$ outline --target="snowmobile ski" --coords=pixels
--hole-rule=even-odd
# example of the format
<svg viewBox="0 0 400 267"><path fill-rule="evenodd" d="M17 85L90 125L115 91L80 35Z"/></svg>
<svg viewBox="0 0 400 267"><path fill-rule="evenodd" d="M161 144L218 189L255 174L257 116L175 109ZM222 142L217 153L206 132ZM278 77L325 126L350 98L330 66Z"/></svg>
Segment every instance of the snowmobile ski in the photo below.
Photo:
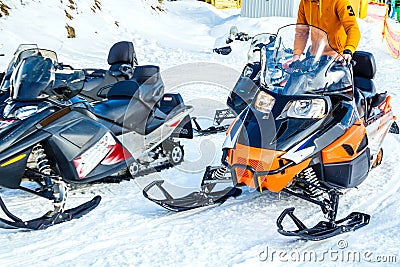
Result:
<svg viewBox="0 0 400 267"><path fill-rule="evenodd" d="M223 190L214 192L209 191L210 185L201 188L203 189L199 192L193 192L183 197L177 198L172 197L168 191L163 187L164 180L157 180L154 181L144 188L143 193L144 196L151 201L169 210L177 212L184 211L207 206L224 203L228 198L232 197L236 197L243 193L241 189L234 187L228 187ZM161 191L165 198L166 199L156 199L149 196L148 191L155 186Z"/></svg>
<svg viewBox="0 0 400 267"><path fill-rule="evenodd" d="M66 210L62 212L57 212L50 215L46 214L41 217L27 221L24 221L12 214L6 207L3 201L0 196L0 206L3 211L12 221L7 220L0 218L0 228L9 229L21 229L40 230L45 229L51 226L79 218L92 210L97 207L101 200L101 196L95 196L93 199L78 206L74 208Z"/></svg>
<svg viewBox="0 0 400 267"><path fill-rule="evenodd" d="M197 135L202 136L224 132L229 128L229 125L221 125L211 126L205 129L201 128L201 127L197 121L197 120L194 116L192 119L195 125L195 126L194 130L199 134Z"/></svg>
<svg viewBox="0 0 400 267"><path fill-rule="evenodd" d="M304 239L308 240L317 241L329 238L347 232L356 230L368 224L370 220L370 215L362 213L356 212L352 212L346 217L337 221L331 222L325 221L321 221L312 228L307 228L293 213L295 208L291 207L284 210L277 220L278 232L283 235L288 236L297 236ZM289 231L283 229L282 222L287 215L292 219L294 223L298 228L298 230Z"/></svg>

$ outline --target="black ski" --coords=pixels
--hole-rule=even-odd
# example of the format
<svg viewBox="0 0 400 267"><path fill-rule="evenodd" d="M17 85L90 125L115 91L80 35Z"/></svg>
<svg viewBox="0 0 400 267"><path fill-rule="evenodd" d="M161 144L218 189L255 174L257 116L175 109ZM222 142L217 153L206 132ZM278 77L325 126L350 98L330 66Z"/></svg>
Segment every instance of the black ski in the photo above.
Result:
<svg viewBox="0 0 400 267"><path fill-rule="evenodd" d="M232 197L236 197L243 193L241 189L234 187L229 187L219 191L213 192L208 192L207 188L203 187L202 191L197 192L193 192L183 197L177 198L173 198L166 189L162 186L164 182L163 180L158 180L152 182L143 189L143 193L144 197L157 204L169 210L177 212L184 211L207 206L224 203L228 198ZM148 191L155 186L161 191L165 199L156 199L149 196Z"/></svg>
<svg viewBox="0 0 400 267"><path fill-rule="evenodd" d="M74 208L66 210L62 212L58 212L50 216L46 214L39 218L33 219L28 221L24 221L13 215L8 211L0 197L0 201L1 207L7 216L11 218L14 221L11 221L0 218L0 228L9 229L23 229L38 230L45 229L51 226L79 218L92 210L97 207L101 200L101 196L95 196L93 199L78 206Z"/></svg>
<svg viewBox="0 0 400 267"><path fill-rule="evenodd" d="M332 222L333 221L320 221L318 224L311 228L307 228L293 213L295 208L289 208L284 210L277 220L278 232L283 235L288 236L296 236L308 240L317 241L329 238L347 232L356 230L368 224L370 220L370 215L362 213L357 212L353 212L346 217L340 220ZM297 230L289 231L283 229L282 222L287 215L292 219L294 223L298 228Z"/></svg>

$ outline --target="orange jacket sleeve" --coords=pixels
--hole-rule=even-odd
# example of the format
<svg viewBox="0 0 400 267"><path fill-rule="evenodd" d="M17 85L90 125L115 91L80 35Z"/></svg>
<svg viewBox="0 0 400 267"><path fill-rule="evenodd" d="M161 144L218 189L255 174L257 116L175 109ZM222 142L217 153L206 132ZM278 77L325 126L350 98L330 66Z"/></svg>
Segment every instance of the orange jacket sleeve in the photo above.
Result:
<svg viewBox="0 0 400 267"><path fill-rule="evenodd" d="M308 32L304 32L304 29L296 28L293 50L293 54L297 55L301 55L303 51L305 48L308 36ZM299 6L297 20L297 24L309 24L307 21L304 9L304 5L303 0L301 0Z"/></svg>
<svg viewBox="0 0 400 267"><path fill-rule="evenodd" d="M361 36L356 17L357 17L355 12L350 3L349 0L341 0L337 2L336 11L341 21L347 36L346 41L344 45L344 49L348 49L354 52L358 46Z"/></svg>

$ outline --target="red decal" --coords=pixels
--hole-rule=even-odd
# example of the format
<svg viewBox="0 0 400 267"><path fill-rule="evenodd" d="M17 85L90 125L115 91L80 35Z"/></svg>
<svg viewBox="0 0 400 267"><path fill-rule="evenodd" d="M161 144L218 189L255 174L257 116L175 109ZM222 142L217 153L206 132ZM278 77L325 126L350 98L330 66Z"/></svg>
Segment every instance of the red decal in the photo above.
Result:
<svg viewBox="0 0 400 267"><path fill-rule="evenodd" d="M83 161L81 157L78 157L74 159L73 162L75 166L76 170L78 174L79 179L83 179L85 177L85 173L84 173L82 161Z"/></svg>
<svg viewBox="0 0 400 267"><path fill-rule="evenodd" d="M120 162L131 157L132 157L130 153L123 148L120 144L115 144L111 149L111 150L101 163L103 165L112 165Z"/></svg>
<svg viewBox="0 0 400 267"><path fill-rule="evenodd" d="M170 127L176 127L180 122L180 120L177 121L170 125Z"/></svg>

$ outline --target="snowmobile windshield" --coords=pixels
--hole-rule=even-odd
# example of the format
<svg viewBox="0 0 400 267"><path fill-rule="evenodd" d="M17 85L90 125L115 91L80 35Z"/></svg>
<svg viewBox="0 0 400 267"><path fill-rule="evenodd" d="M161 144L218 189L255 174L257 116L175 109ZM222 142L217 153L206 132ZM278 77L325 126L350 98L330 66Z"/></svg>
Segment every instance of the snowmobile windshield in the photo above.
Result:
<svg viewBox="0 0 400 267"><path fill-rule="evenodd" d="M61 70L55 71L54 61L47 57L37 56L32 56L23 60L17 68L15 72L13 85L11 91L11 96L13 100L22 101L30 101L48 98L48 97L57 100L66 101L77 95L82 90L84 83L85 75L83 70Z"/></svg>
<svg viewBox="0 0 400 267"><path fill-rule="evenodd" d="M327 33L320 29L309 25L303 25L295 24L282 27L278 31L272 54L270 47L264 46L261 51L261 63L262 67L261 76L261 84L270 90L274 90L280 94L289 95L316 94L327 95L339 95L349 99L353 98L352 76L349 66L345 64L342 56L331 47L329 43ZM294 61L292 60L293 54L299 54L301 59Z"/></svg>
<svg viewBox="0 0 400 267"><path fill-rule="evenodd" d="M36 44L20 44L14 54L14 55L8 66L4 79L1 85L1 90L5 91L10 88L10 82L11 76L14 70L18 65L21 62L25 59L31 56L35 56L39 55L43 57L48 58L52 61L55 66L58 64L58 60L57 55L54 51L45 49L38 48Z"/></svg>
<svg viewBox="0 0 400 267"><path fill-rule="evenodd" d="M10 95L13 100L24 101L30 101L45 97L44 92L50 87L52 87L55 79L54 69L54 65L51 59L40 56L30 56L32 57L25 58L17 67L13 74L13 84L11 87L11 93Z"/></svg>

